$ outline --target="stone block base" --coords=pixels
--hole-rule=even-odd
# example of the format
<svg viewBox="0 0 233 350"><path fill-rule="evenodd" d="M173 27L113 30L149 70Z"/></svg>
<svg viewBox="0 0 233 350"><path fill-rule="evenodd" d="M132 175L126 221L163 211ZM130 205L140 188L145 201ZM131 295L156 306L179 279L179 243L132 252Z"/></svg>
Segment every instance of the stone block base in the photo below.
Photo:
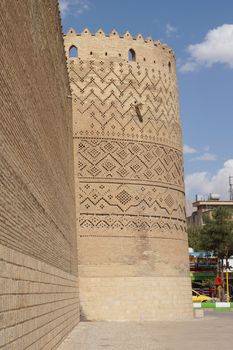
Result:
<svg viewBox="0 0 233 350"><path fill-rule="evenodd" d="M83 320L98 321L102 320L111 321L118 321L133 320L137 321L162 320L182 320L193 318L192 301L190 283L190 278L186 277L117 277L113 278L109 277L102 277L94 278L82 277L79 279L80 291L81 319Z"/></svg>

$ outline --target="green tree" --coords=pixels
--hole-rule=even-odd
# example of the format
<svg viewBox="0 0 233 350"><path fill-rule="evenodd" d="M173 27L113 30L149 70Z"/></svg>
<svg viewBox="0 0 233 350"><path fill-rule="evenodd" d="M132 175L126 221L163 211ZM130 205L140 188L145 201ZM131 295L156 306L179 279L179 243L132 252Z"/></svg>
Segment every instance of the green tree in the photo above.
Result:
<svg viewBox="0 0 233 350"><path fill-rule="evenodd" d="M213 219L205 218L205 224L202 228L200 232L200 248L205 251L213 251L216 256L221 259L226 258L226 259L233 254L233 228L232 213L229 209L222 207L217 207L213 212Z"/></svg>
<svg viewBox="0 0 233 350"><path fill-rule="evenodd" d="M194 251L198 251L202 250L200 235L201 233L201 227L196 225L188 225L187 231L188 235L188 243L189 247L194 249Z"/></svg>

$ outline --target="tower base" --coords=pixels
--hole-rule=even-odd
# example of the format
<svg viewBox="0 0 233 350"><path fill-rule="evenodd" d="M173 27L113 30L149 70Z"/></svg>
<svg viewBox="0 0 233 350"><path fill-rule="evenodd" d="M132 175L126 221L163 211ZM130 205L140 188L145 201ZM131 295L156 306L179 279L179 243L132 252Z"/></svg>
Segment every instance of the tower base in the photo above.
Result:
<svg viewBox="0 0 233 350"><path fill-rule="evenodd" d="M88 321L137 321L168 320L184 320L193 318L192 301L190 290L190 278L186 277L105 277L84 278L80 277L80 293L81 319Z"/></svg>

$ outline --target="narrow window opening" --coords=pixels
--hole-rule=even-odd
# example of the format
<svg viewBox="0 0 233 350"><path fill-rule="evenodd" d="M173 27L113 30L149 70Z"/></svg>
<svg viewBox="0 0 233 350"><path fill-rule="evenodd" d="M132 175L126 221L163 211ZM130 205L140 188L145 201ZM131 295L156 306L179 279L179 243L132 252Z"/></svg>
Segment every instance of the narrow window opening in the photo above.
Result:
<svg viewBox="0 0 233 350"><path fill-rule="evenodd" d="M146 58L143 58L144 61L146 61Z"/></svg>
<svg viewBox="0 0 233 350"><path fill-rule="evenodd" d="M90 54L91 55L94 53L91 51Z"/></svg>
<svg viewBox="0 0 233 350"><path fill-rule="evenodd" d="M107 52L105 52L105 56L107 56Z"/></svg>
<svg viewBox="0 0 233 350"><path fill-rule="evenodd" d="M119 57L121 57L121 53L119 53Z"/></svg>
<svg viewBox="0 0 233 350"><path fill-rule="evenodd" d="M128 53L128 60L131 61L136 61L136 54L134 50L132 49L130 49Z"/></svg>
<svg viewBox="0 0 233 350"><path fill-rule="evenodd" d="M69 50L69 57L72 58L78 58L78 50L76 46L72 45Z"/></svg>
<svg viewBox="0 0 233 350"><path fill-rule="evenodd" d="M170 60L168 64L169 73L171 73L171 65Z"/></svg>

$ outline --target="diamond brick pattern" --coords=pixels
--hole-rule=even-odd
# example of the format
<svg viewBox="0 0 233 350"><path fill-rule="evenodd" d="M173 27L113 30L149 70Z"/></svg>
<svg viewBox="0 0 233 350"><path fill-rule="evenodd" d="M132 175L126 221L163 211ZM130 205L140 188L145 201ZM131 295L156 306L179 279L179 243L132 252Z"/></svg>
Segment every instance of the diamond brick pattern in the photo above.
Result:
<svg viewBox="0 0 233 350"><path fill-rule="evenodd" d="M116 197L120 202L120 203L124 205L128 203L132 198L130 194L124 190L122 191L118 194L117 193Z"/></svg>

